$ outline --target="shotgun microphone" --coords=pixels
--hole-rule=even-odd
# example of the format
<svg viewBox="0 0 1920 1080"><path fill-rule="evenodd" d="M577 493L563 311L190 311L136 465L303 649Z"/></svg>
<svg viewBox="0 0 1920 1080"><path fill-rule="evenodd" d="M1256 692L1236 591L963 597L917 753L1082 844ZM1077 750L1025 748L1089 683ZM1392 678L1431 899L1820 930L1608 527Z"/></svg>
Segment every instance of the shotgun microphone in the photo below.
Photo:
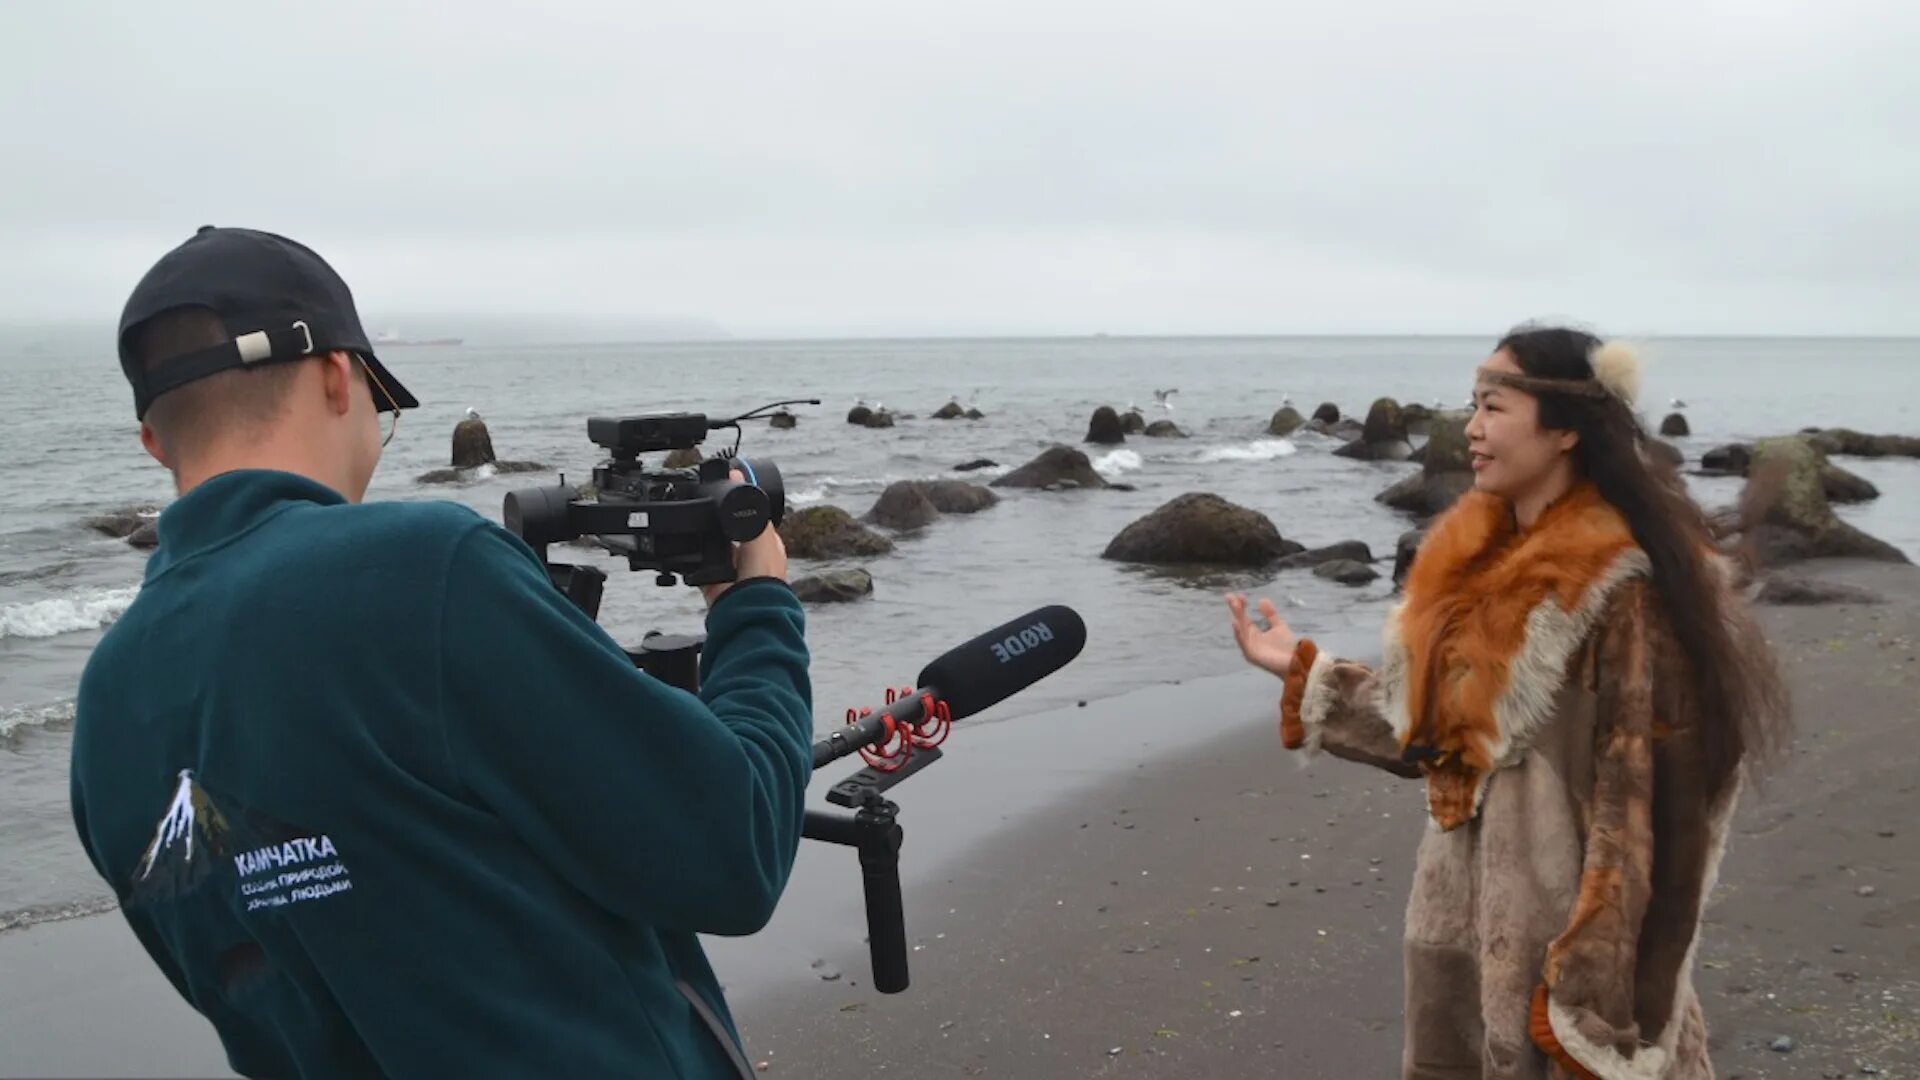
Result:
<svg viewBox="0 0 1920 1080"><path fill-rule="evenodd" d="M927 699L944 704L952 720L959 720L985 710L1060 669L1077 657L1085 643L1086 629L1082 618L1068 606L1052 605L1025 614L952 649L922 669L913 692L816 742L811 750L815 769L862 748L884 740L893 726L912 727L924 719Z"/></svg>

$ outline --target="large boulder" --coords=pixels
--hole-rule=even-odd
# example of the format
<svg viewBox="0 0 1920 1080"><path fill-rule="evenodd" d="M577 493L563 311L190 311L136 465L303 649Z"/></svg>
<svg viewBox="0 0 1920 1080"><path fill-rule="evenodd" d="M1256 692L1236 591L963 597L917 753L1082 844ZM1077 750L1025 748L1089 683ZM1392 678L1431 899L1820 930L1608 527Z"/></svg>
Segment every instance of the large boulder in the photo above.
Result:
<svg viewBox="0 0 1920 1080"><path fill-rule="evenodd" d="M1920 437L1887 434L1881 435L1864 434L1850 429L1836 428L1813 431L1810 437L1816 447L1829 454L1871 457L1896 456L1920 457Z"/></svg>
<svg viewBox="0 0 1920 1080"><path fill-rule="evenodd" d="M867 570L860 568L826 570L818 574L801 576L792 581L792 589L798 599L805 603L851 602L873 594L873 578Z"/></svg>
<svg viewBox="0 0 1920 1080"><path fill-rule="evenodd" d="M1219 564L1241 566L1263 566L1276 559L1303 549L1283 539L1266 515L1231 503L1212 493L1188 493L1171 500L1145 517L1126 526L1109 544L1101 557L1121 561L1160 564Z"/></svg>
<svg viewBox="0 0 1920 1080"><path fill-rule="evenodd" d="M863 404L857 404L847 413L846 423L865 426L873 415L873 409Z"/></svg>
<svg viewBox="0 0 1920 1080"><path fill-rule="evenodd" d="M875 410L870 412L865 420L861 422L862 426L873 429L890 428L895 427L895 413L883 410Z"/></svg>
<svg viewBox="0 0 1920 1080"><path fill-rule="evenodd" d="M1312 416L1312 420L1320 422L1330 426L1338 422L1341 418L1340 410L1334 403L1325 402L1316 408Z"/></svg>
<svg viewBox="0 0 1920 1080"><path fill-rule="evenodd" d="M1409 435L1425 435L1435 414L1435 408L1416 402L1401 406L1401 415Z"/></svg>
<svg viewBox="0 0 1920 1080"><path fill-rule="evenodd" d="M935 480L921 484L925 497L942 514L970 514L992 507L1000 500L987 486L954 480Z"/></svg>
<svg viewBox="0 0 1920 1080"><path fill-rule="evenodd" d="M965 417L970 420L980 420L985 418L985 414L976 407L969 407L965 413Z"/></svg>
<svg viewBox="0 0 1920 1080"><path fill-rule="evenodd" d="M1672 443L1657 438L1647 440L1644 449L1647 459L1652 462L1677 470L1685 464L1685 453Z"/></svg>
<svg viewBox="0 0 1920 1080"><path fill-rule="evenodd" d="M1826 491L1825 458L1808 437L1798 436L1765 440L1756 445L1742 502L1744 520L1756 523L1754 544L1764 560L1774 565L1800 558L1853 557L1902 563L1911 562L1900 550L1865 533L1836 517Z"/></svg>
<svg viewBox="0 0 1920 1080"><path fill-rule="evenodd" d="M1119 414L1110 406L1102 406L1097 408L1092 415L1084 442L1106 445L1119 444L1125 442L1125 434Z"/></svg>
<svg viewBox="0 0 1920 1080"><path fill-rule="evenodd" d="M1377 501L1423 518L1437 515L1449 507L1473 485L1465 429L1469 414L1463 411L1446 411L1436 415L1430 425L1429 437L1422 456L1421 471L1403 479L1376 496Z"/></svg>
<svg viewBox="0 0 1920 1080"><path fill-rule="evenodd" d="M144 522L125 538L127 544L138 549L150 549L156 547L159 541L156 520L149 520Z"/></svg>
<svg viewBox="0 0 1920 1080"><path fill-rule="evenodd" d="M1273 414L1267 429L1267 434L1282 437L1291 435L1307 421L1291 404L1282 407Z"/></svg>
<svg viewBox="0 0 1920 1080"><path fill-rule="evenodd" d="M1371 563L1373 558L1369 548L1362 541L1346 541L1324 547L1302 551L1279 559L1272 567L1275 572L1294 569L1311 569L1329 561L1344 560Z"/></svg>
<svg viewBox="0 0 1920 1080"><path fill-rule="evenodd" d="M1392 398L1380 398L1373 403L1357 440L1335 450L1335 456L1374 461L1405 461L1413 452L1400 406Z"/></svg>
<svg viewBox="0 0 1920 1080"><path fill-rule="evenodd" d="M1189 437L1170 420L1158 420L1147 426L1143 433L1145 437L1166 438L1185 438Z"/></svg>
<svg viewBox="0 0 1920 1080"><path fill-rule="evenodd" d="M1136 407L1120 414L1121 429L1123 434L1143 434L1147 432L1148 425L1144 416Z"/></svg>
<svg viewBox="0 0 1920 1080"><path fill-rule="evenodd" d="M911 530L925 527L940 516L940 512L927 497L924 487L915 481L898 481L889 485L862 520L868 523L898 530Z"/></svg>
<svg viewBox="0 0 1920 1080"><path fill-rule="evenodd" d="M965 416L965 409L956 401L950 401L930 415L932 419L947 420L961 418Z"/></svg>
<svg viewBox="0 0 1920 1080"><path fill-rule="evenodd" d="M770 416L770 427L774 429L790 430L797 428L797 417L789 411L783 409L776 412Z"/></svg>
<svg viewBox="0 0 1920 1080"><path fill-rule="evenodd" d="M1337 559L1319 564L1313 570L1314 576L1351 586L1364 585L1377 579L1380 575L1372 566L1351 559Z"/></svg>
<svg viewBox="0 0 1920 1080"><path fill-rule="evenodd" d="M893 540L860 524L846 510L830 505L814 505L788 513L778 531L789 555L796 558L828 559L885 554L893 549Z"/></svg>
<svg viewBox="0 0 1920 1080"><path fill-rule="evenodd" d="M1664 437L1690 437L1690 426L1682 413L1674 412L1664 417L1659 427L1659 434Z"/></svg>
<svg viewBox="0 0 1920 1080"><path fill-rule="evenodd" d="M157 517L160 508L149 506L128 506L89 516L81 521L84 526L106 536L118 539L126 539L137 533Z"/></svg>
<svg viewBox="0 0 1920 1080"><path fill-rule="evenodd" d="M1879 497L1879 492L1876 486L1869 481L1828 461L1824 461L1822 472L1823 487L1830 503L1857 503L1870 501Z"/></svg>
<svg viewBox="0 0 1920 1080"><path fill-rule="evenodd" d="M474 468L494 462L496 457L487 427L484 421L473 415L456 424L452 438L451 466L456 469Z"/></svg>
<svg viewBox="0 0 1920 1080"><path fill-rule="evenodd" d="M1079 487L1086 488L1104 488L1110 486L1107 480L1094 470L1086 454L1071 447L1057 445L1047 449L1030 462L990 482L993 487L1048 489Z"/></svg>

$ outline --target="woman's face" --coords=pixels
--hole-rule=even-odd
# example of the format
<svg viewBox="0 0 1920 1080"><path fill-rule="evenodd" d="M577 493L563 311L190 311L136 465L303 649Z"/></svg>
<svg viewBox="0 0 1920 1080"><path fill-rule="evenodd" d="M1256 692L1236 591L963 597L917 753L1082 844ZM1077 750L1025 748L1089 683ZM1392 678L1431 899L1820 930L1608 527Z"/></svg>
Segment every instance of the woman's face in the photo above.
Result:
<svg viewBox="0 0 1920 1080"><path fill-rule="evenodd" d="M1474 388L1474 410L1465 429L1476 488L1516 502L1553 476L1578 439L1572 432L1543 430L1538 423L1538 398L1522 390L1482 382ZM1500 350L1484 364L1488 369L1516 374L1524 374L1510 354Z"/></svg>

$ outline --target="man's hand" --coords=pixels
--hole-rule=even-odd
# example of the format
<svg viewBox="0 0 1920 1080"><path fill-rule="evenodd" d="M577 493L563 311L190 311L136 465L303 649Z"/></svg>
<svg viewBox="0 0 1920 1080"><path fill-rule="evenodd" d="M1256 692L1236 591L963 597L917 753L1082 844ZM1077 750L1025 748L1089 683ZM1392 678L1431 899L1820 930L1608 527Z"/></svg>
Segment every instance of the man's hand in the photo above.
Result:
<svg viewBox="0 0 1920 1080"><path fill-rule="evenodd" d="M1266 629L1258 628L1246 614L1246 599L1243 594L1231 593L1225 597L1232 616L1232 627L1237 644L1248 662L1284 679L1291 665L1297 638L1284 621L1280 619L1274 604L1267 598L1259 599L1259 612L1269 625Z"/></svg>
<svg viewBox="0 0 1920 1080"><path fill-rule="evenodd" d="M759 577L770 577L785 581L788 577L787 555L784 543L775 527L770 522L759 536L747 542L734 544L733 556L736 569L736 581L702 585L701 589L709 607L738 581ZM733 470L730 475L735 481L744 482L745 478L739 470Z"/></svg>

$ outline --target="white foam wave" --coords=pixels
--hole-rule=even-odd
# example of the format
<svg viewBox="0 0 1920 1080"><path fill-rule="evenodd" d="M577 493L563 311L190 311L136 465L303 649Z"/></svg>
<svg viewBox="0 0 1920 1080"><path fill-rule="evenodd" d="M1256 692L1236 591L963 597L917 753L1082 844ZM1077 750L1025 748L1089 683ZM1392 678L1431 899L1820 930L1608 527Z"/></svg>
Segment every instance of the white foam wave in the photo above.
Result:
<svg viewBox="0 0 1920 1080"><path fill-rule="evenodd" d="M1215 463L1233 461L1267 461L1291 455L1297 451L1295 445L1288 439L1261 439L1245 445L1214 448L1202 452L1197 460L1201 463Z"/></svg>
<svg viewBox="0 0 1920 1080"><path fill-rule="evenodd" d="M109 625L128 609L140 589L137 585L119 588L88 590L41 600L0 606L0 638L46 638L61 634L95 629Z"/></svg>
<svg viewBox="0 0 1920 1080"><path fill-rule="evenodd" d="M1137 452L1125 449L1110 451L1092 462L1094 469L1103 476L1111 479L1126 472L1140 470L1143 466L1143 460Z"/></svg>
<svg viewBox="0 0 1920 1080"><path fill-rule="evenodd" d="M823 484L787 491L786 496L787 504L793 506L806 506L824 501L829 493L827 485Z"/></svg>
<svg viewBox="0 0 1920 1080"><path fill-rule="evenodd" d="M12 736L17 730L25 728L55 726L71 722L75 715L75 703L71 699L50 704L14 707L0 710L0 740Z"/></svg>

